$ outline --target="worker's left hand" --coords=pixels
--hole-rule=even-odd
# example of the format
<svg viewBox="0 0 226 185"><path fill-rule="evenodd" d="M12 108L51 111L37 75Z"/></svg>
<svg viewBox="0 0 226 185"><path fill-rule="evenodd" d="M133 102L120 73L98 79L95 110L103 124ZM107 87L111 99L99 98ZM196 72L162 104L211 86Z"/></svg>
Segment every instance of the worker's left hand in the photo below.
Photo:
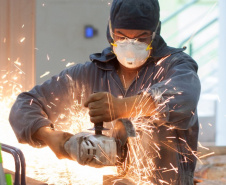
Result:
<svg viewBox="0 0 226 185"><path fill-rule="evenodd" d="M94 123L104 122L108 122L116 119L121 118L122 114L122 99L114 97L114 96L109 93L105 92L98 92L100 93L95 93L89 96L88 100L85 102L84 106L89 108L90 121Z"/></svg>

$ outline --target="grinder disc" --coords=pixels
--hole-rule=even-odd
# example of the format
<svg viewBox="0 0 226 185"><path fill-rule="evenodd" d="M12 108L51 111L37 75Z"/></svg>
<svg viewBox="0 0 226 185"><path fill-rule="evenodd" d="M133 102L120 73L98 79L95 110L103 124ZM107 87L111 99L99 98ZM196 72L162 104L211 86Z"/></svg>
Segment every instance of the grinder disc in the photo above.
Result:
<svg viewBox="0 0 226 185"><path fill-rule="evenodd" d="M117 167L118 175L121 176L125 176L128 170L130 162L129 153L129 149L128 138L131 137L136 137L136 133L134 128L133 125L130 120L126 119L120 119L118 120L117 120L113 129L112 136L113 137L115 138L117 145L117 152L118 158Z"/></svg>

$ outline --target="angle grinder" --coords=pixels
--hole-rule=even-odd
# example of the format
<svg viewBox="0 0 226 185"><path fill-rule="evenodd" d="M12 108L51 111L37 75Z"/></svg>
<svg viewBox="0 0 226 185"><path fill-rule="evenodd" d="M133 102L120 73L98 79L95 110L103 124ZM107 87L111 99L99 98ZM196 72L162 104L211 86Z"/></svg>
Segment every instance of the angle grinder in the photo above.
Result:
<svg viewBox="0 0 226 185"><path fill-rule="evenodd" d="M129 154L128 149L129 151L128 138L131 137L136 137L135 130L132 123L127 119L120 119L116 121L113 129L111 137L102 134L102 131L109 130L103 127L103 123L98 123L94 125L94 128L88 130L94 130L95 134L87 132L81 132L73 136L66 142L64 146L65 150L70 156L73 160L77 161L80 165L86 165L99 168L99 167L110 166L117 166L118 171L120 175L125 175L129 164Z"/></svg>

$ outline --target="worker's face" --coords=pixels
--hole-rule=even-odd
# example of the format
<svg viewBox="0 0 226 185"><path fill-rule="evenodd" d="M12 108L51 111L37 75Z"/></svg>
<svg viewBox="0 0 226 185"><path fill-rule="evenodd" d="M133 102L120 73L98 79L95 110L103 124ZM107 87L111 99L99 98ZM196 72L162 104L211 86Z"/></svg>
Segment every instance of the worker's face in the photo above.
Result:
<svg viewBox="0 0 226 185"><path fill-rule="evenodd" d="M119 29L115 29L112 35L114 41L113 46L113 50L120 64L127 68L134 69L140 68L147 60L151 53L151 48L152 50L151 43L151 39L152 39L151 35L151 31L147 30L135 30Z"/></svg>

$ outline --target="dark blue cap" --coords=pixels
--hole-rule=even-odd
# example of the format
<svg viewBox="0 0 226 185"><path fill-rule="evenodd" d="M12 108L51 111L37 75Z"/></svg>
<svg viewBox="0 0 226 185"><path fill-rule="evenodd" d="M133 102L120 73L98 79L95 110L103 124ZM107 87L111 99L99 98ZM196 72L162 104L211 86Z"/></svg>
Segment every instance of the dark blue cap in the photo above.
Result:
<svg viewBox="0 0 226 185"><path fill-rule="evenodd" d="M113 0L111 8L110 16L111 24L113 31L115 28L126 29L147 30L154 32L158 24L160 16L160 9L158 0Z"/></svg>

